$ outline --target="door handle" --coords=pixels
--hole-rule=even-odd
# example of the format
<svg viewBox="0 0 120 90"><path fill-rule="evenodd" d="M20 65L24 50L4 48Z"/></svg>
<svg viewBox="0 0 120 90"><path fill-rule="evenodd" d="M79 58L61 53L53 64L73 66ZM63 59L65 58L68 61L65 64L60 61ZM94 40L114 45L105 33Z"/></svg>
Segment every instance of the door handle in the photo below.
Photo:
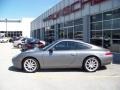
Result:
<svg viewBox="0 0 120 90"><path fill-rule="evenodd" d="M75 54L71 54L71 56L75 56Z"/></svg>

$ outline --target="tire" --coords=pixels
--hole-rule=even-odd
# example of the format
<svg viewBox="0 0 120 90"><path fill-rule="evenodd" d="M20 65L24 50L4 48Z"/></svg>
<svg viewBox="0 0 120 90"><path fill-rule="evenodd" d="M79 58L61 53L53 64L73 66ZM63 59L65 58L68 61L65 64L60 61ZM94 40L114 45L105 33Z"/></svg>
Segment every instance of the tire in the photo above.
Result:
<svg viewBox="0 0 120 90"><path fill-rule="evenodd" d="M22 45L20 44L19 43L18 48L22 48Z"/></svg>
<svg viewBox="0 0 120 90"><path fill-rule="evenodd" d="M99 59L93 56L90 57L86 58L83 64L83 69L84 67L85 71L90 72L94 72L99 68L100 64L99 60L97 60Z"/></svg>
<svg viewBox="0 0 120 90"><path fill-rule="evenodd" d="M39 64L37 60L33 58L26 58L23 63L23 68L25 72L31 73L36 72L39 68Z"/></svg>

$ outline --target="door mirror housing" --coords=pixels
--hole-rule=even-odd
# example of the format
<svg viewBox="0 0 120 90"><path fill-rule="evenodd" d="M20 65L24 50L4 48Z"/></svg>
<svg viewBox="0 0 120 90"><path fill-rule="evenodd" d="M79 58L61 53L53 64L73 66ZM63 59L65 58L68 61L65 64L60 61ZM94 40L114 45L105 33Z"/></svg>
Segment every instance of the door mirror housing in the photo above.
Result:
<svg viewBox="0 0 120 90"><path fill-rule="evenodd" d="M49 53L53 53L53 49L49 49Z"/></svg>

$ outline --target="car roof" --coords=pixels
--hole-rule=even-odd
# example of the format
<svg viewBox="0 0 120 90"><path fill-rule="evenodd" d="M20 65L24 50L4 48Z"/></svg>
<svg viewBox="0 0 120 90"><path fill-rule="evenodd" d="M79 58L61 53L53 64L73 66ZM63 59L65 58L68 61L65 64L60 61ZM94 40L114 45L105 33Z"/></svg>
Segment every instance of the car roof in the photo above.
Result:
<svg viewBox="0 0 120 90"><path fill-rule="evenodd" d="M77 42L86 43L80 40L70 39L60 39L56 41L73 41Z"/></svg>

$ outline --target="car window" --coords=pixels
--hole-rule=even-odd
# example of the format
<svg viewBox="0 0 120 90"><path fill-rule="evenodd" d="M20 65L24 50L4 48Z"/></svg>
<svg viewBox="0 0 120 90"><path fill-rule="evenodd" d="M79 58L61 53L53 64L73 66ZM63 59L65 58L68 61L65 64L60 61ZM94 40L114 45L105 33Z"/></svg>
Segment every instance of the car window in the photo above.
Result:
<svg viewBox="0 0 120 90"><path fill-rule="evenodd" d="M27 39L25 38L24 38L20 41L25 41Z"/></svg>
<svg viewBox="0 0 120 90"><path fill-rule="evenodd" d="M57 44L53 47L55 51L56 50L68 50L68 46L66 41L62 41L64 42L61 42Z"/></svg>
<svg viewBox="0 0 120 90"><path fill-rule="evenodd" d="M43 51L45 51L54 45L57 41L56 41L52 42L52 43L48 45L43 48Z"/></svg>
<svg viewBox="0 0 120 90"><path fill-rule="evenodd" d="M78 50L85 49L89 49L89 47L88 46L83 44L84 43L70 41L69 40L68 45L69 49L72 50Z"/></svg>
<svg viewBox="0 0 120 90"><path fill-rule="evenodd" d="M89 47L79 42L69 41L65 41L61 42L56 45L55 45L53 49L56 50L78 50L85 49L89 49Z"/></svg>
<svg viewBox="0 0 120 90"><path fill-rule="evenodd" d="M34 39L30 38L28 39L26 39L27 44L28 43L31 43L35 41Z"/></svg>

